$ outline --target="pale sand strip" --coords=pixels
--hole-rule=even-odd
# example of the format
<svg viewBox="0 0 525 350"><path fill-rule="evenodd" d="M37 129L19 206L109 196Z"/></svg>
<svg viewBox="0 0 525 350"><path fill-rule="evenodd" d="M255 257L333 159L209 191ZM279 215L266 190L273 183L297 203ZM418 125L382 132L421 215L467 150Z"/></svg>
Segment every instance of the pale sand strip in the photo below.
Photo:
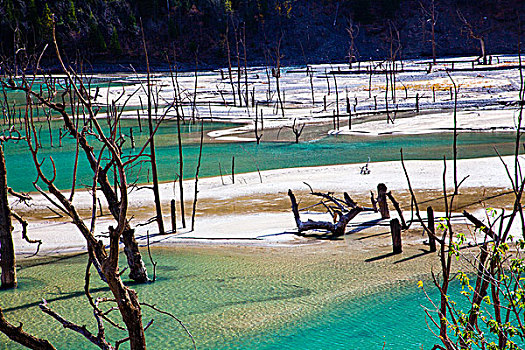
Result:
<svg viewBox="0 0 525 350"><path fill-rule="evenodd" d="M228 179L224 179L227 184L222 185L220 177L204 178L199 181L199 199L218 199L234 204L237 198L270 194L278 194L287 199L288 188L297 191L309 190L303 182L307 182L317 191L349 192L351 196L365 194L375 189L378 182L384 182L392 191L402 191L407 189L407 183L400 162L370 163L371 174L367 175L360 175L360 164L352 164L303 168L280 169L261 172L262 184L257 173L237 174L235 185ZM188 238L203 240L229 239L236 243L249 242L268 244L285 243L304 240L288 232L295 232L295 223L290 212L269 211L268 212L197 217L195 231L190 233L188 229L179 230L177 235L155 236L151 241L166 244L188 242ZM36 221L30 219L29 232L30 237L44 240L43 250L50 252L62 252L84 249L85 245L83 239L74 226L63 219L58 221L50 217ZM470 175L463 184L464 188L477 188L481 189L485 186L504 188L510 188L510 183L499 158L490 158L458 160L458 180ZM406 164L413 188L420 190L439 190L442 186L443 161L407 161ZM142 189L130 193L131 214L147 211L147 215L153 215L153 196L150 190ZM48 203L42 196L34 194L31 208L27 211L21 204L13 203L15 210L33 215L44 212L51 213L46 207ZM165 182L161 187L161 196L166 209L172 197L178 196L178 186ZM75 196L75 206L85 212L88 218L91 198L87 191L79 191ZM20 239L20 228L16 226L14 234L17 252L22 253L32 252L35 248ZM137 227L137 236L141 245L146 243L146 232L156 233L156 224ZM97 219L97 235L106 232L109 224L115 224L108 215ZM377 213L367 213L359 216L354 223L370 221L380 218ZM193 179L184 182L186 199L191 201L193 193ZM452 161L447 161L447 188L453 187ZM170 227L169 211L164 210L165 226ZM513 164L511 155L503 158L509 165ZM519 230L518 224L515 231Z"/></svg>

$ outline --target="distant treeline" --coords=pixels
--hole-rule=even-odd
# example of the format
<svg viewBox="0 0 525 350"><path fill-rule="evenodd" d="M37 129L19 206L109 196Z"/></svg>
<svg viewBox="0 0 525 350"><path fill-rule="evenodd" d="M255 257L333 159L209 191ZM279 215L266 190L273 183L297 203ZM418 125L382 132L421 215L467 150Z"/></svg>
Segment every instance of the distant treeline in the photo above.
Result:
<svg viewBox="0 0 525 350"><path fill-rule="evenodd" d="M354 36L354 55L357 59L388 58L393 48L398 51L398 57L430 56L431 50L428 10L433 0L158 0L56 0L52 1L30 0L0 0L0 53L4 59L12 59L14 55L25 55L37 52L50 40L54 15L59 44L72 62L81 58L92 63L139 62L142 56L141 29L142 24L149 49L155 63L167 62L167 56L172 60L194 64L196 57L201 66L227 64L229 48L231 60L236 61L238 51L244 60L244 47L249 62L262 64L275 62L277 49L283 62L301 64L313 62L341 61L348 60L351 36ZM475 54L479 51L477 40L459 18L458 12L471 23L477 34L484 36L488 53L516 52L519 38L520 24L525 18L525 2L520 0L435 0L436 23L435 34L438 55Z"/></svg>

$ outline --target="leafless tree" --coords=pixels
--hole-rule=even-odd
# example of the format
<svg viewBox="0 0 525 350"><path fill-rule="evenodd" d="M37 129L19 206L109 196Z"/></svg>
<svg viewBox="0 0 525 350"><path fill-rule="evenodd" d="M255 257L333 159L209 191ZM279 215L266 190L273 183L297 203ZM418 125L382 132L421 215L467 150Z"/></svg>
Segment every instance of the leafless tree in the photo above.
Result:
<svg viewBox="0 0 525 350"><path fill-rule="evenodd" d="M485 65L488 63L486 48L486 35L491 28L486 26L486 17L484 17L478 21L479 23L474 24L463 15L461 11L457 10L458 19L459 18L463 25L463 31L471 38L478 41L480 46L480 55L478 60L482 60L482 64Z"/></svg>
<svg viewBox="0 0 525 350"><path fill-rule="evenodd" d="M430 4L426 5L421 1L419 2L424 18L423 27L424 29L427 23L430 25L432 53L433 64L436 65L436 46L435 29L437 22L438 18L438 14L436 10L435 0L430 0Z"/></svg>
<svg viewBox="0 0 525 350"><path fill-rule="evenodd" d="M358 24L354 24L349 18L347 26L346 31L349 36L350 40L348 52L349 66L351 70L352 66L352 63L357 61L357 57L359 54L355 43L356 39L359 34L360 28Z"/></svg>
<svg viewBox="0 0 525 350"><path fill-rule="evenodd" d="M18 138L23 138L31 156L37 176L33 183L36 189L60 212L69 218L85 239L89 258L85 278L85 294L92 308L98 331L92 332L86 327L71 322L53 310L45 300L39 305L42 311L53 318L64 327L78 333L99 348L112 350L117 348L128 341L131 349L146 349L145 330L153 323L153 319L144 327L142 321L142 306L149 307L178 321L174 316L146 303L141 304L135 292L123 283L118 263L119 255L119 241L125 241L125 232L130 230L128 218L128 183L125 169L141 157L151 138L145 144L138 154L128 157L123 155L121 149L123 142L121 135L117 131L118 120L120 116L116 108L108 108L108 118L115 121L107 134L96 117L89 88L84 85L82 78L70 69L66 69L55 40L55 50L58 60L66 77L55 78L41 76L49 90L47 94L32 88L40 68L37 62L30 80L24 74L16 83L12 76L2 81L2 86L25 94L25 105L23 109L23 119L24 133ZM93 170L92 203L90 223L83 219L73 203L74 187L68 196L66 192L58 190L55 183L59 172L52 157L44 157L40 156L41 144L34 114L37 106L44 106L53 110L59 114L67 129L74 137L84 151ZM95 237L98 185L106 197L115 220L115 225L109 226L109 247ZM0 309L0 330L17 342L33 349L55 349L50 343L24 332L21 327L15 327L4 319ZM67 94L73 94L87 113L85 126L80 132L67 111L65 102ZM112 298L95 298L91 297L89 285L91 267L95 268L101 279L108 285ZM105 327L107 324L128 331L128 336L113 343L106 337ZM117 177L115 193L107 178L107 173L112 166L117 170ZM97 141L101 143L101 150L95 154L94 148L87 142L86 133L93 135ZM119 312L125 327L110 319L109 314L115 311ZM57 95L57 91L53 90L55 85L60 85L65 92ZM50 168L44 169L44 163L49 163ZM105 311L103 305L110 305Z"/></svg>
<svg viewBox="0 0 525 350"><path fill-rule="evenodd" d="M148 103L147 107L149 132L150 136L149 142L150 150L150 161L152 174L153 190L156 214L156 219L160 235L161 234L165 234L160 198L158 178L156 161L155 138L155 129L153 125L152 114L152 94L150 74L150 67L147 48L143 29L141 24L142 42L145 56L147 72L147 93Z"/></svg>

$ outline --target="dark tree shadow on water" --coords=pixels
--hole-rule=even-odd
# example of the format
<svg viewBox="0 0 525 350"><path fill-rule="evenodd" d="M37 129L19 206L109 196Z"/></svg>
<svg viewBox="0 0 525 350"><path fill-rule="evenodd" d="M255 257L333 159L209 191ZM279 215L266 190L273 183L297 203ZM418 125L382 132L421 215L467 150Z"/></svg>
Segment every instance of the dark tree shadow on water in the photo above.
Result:
<svg viewBox="0 0 525 350"><path fill-rule="evenodd" d="M52 302L71 299L80 297L85 296L85 292L83 291L78 291L67 293L60 294L59 296L49 298L48 296L46 299L47 303ZM39 300L37 301L3 309L4 312L7 312L19 310L37 306L43 302ZM90 292L109 292L109 287L100 287L96 288L90 289Z"/></svg>
<svg viewBox="0 0 525 350"><path fill-rule="evenodd" d="M431 250L418 249L422 252L417 254L403 258L394 262L394 264L396 264L412 260L426 255L433 252L429 251ZM370 258L366 259L365 262L372 262L388 258L397 255L399 255L395 253L392 252Z"/></svg>
<svg viewBox="0 0 525 350"><path fill-rule="evenodd" d="M418 254L417 254L407 257L404 258L393 263L396 264L412 260L426 255L433 252L429 251L431 250L418 249L422 252Z"/></svg>

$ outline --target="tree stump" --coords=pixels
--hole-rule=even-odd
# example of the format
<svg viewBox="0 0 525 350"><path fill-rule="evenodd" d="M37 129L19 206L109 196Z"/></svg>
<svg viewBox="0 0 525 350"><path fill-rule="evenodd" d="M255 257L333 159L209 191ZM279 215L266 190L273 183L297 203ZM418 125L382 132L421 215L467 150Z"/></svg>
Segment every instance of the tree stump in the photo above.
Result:
<svg viewBox="0 0 525 350"><path fill-rule="evenodd" d="M402 253L401 229L401 226L398 219L394 219L390 220L390 226L392 238L393 248L393 253L396 254Z"/></svg>
<svg viewBox="0 0 525 350"><path fill-rule="evenodd" d="M172 199L170 204L171 208L171 220L172 232L175 233L176 233L176 204L175 199Z"/></svg>
<svg viewBox="0 0 525 350"><path fill-rule="evenodd" d="M386 219L390 218L389 210L387 202L387 196L386 191L387 193L387 187L384 183L380 183L377 187L378 195L377 202L381 216L382 219Z"/></svg>
<svg viewBox="0 0 525 350"><path fill-rule="evenodd" d="M432 233L428 235L429 237L429 243L430 251L435 253L436 249L435 233L434 214L433 209L430 205L427 209L428 227L429 231Z"/></svg>

